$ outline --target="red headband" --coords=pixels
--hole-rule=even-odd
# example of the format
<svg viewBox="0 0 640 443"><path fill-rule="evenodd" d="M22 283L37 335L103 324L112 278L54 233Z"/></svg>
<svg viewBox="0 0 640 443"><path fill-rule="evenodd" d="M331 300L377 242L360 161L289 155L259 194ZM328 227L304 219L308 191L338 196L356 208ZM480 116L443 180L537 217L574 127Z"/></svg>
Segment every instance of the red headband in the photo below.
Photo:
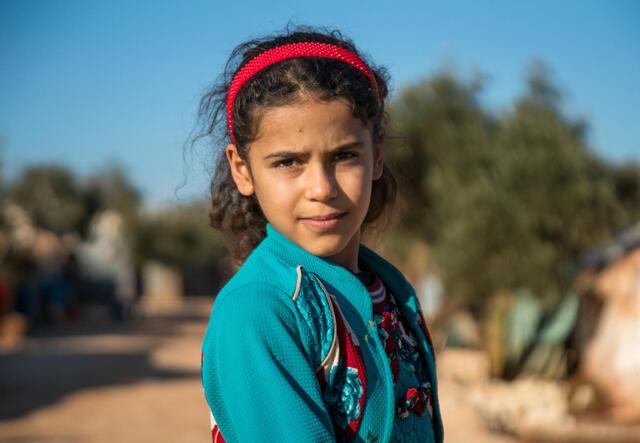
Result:
<svg viewBox="0 0 640 443"><path fill-rule="evenodd" d="M241 88L248 80L262 69L284 60L301 57L324 57L343 61L351 65L365 74L371 83L379 103L380 99L377 84L375 77L365 62L356 54L341 47L331 44L316 42L304 42L281 45L264 51L244 65L235 75L229 87L227 98L227 121L231 142L235 145L235 139L233 131L233 109L235 100Z"/></svg>

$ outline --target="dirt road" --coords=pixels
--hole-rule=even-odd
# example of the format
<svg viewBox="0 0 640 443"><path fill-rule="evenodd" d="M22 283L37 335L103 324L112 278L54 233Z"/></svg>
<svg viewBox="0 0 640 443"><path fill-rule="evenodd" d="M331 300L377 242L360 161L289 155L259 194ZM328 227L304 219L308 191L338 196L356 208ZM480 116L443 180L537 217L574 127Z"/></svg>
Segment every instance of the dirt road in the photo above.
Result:
<svg viewBox="0 0 640 443"><path fill-rule="evenodd" d="M144 317L128 324L113 324L99 310L78 324L52 327L38 331L21 350L0 356L0 443L116 443L210 442L208 411L201 388L199 367L200 346L211 307L209 298L188 297L182 309L171 315ZM463 394L445 383L440 388L448 442L509 442L513 440L491 434L484 430L473 410L464 400Z"/></svg>
<svg viewBox="0 0 640 443"><path fill-rule="evenodd" d="M109 321L104 313L96 311L80 324L39 330L20 351L0 356L0 442L94 443L111 442L208 442L209 422L207 408L201 389L199 366L200 362L200 344L210 309L210 298L189 298L182 309L173 315L143 318L129 324L118 324Z"/></svg>

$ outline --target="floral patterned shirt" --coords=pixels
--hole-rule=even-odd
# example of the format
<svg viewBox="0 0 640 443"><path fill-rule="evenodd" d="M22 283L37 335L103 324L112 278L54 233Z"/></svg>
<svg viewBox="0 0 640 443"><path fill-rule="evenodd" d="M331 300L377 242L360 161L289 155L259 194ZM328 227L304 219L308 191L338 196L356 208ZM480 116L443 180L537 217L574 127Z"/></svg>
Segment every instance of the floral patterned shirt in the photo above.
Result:
<svg viewBox="0 0 640 443"><path fill-rule="evenodd" d="M374 319L378 325L378 333L385 348L393 376L396 405L396 413L391 441L402 442L434 441L433 414L431 384L427 365L413 333L398 308L394 296L375 272L370 269L365 262L359 261L360 272L355 274L367 288L372 298Z"/></svg>

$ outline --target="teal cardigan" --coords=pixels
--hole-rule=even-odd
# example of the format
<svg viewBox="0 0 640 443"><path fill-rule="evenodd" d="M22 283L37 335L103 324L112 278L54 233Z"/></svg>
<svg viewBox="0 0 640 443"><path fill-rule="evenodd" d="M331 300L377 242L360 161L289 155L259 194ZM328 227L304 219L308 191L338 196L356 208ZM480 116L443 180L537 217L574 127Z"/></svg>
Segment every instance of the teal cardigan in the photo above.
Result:
<svg viewBox="0 0 640 443"><path fill-rule="evenodd" d="M324 258L312 255L267 223L266 236L217 295L202 344L201 371L203 389L209 408L213 441L244 442L270 441L295 443L345 441L364 442L386 442L390 439L395 415L393 383L388 360L373 320L372 304L368 290L351 271ZM371 266L394 294L420 343L431 374L434 432L437 443L443 441L443 429L438 399L435 360L432 344L413 288L399 270L361 242L358 257Z"/></svg>

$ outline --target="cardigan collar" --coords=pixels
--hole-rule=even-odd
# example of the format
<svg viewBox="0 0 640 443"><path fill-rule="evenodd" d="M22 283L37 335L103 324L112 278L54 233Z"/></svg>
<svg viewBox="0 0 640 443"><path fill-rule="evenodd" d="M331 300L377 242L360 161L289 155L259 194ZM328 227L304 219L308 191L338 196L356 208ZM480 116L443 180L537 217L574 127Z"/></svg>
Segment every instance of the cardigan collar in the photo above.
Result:
<svg viewBox="0 0 640 443"><path fill-rule="evenodd" d="M373 318L372 305L369 293L367 289L356 275L343 266L337 264L326 258L312 254L284 235L267 222L266 227L266 235L261 246L265 248L278 259L283 262L294 266L301 265L309 271L314 273L331 287L330 293L342 293L367 322ZM361 242L358 250L359 258L371 267L391 288L395 295L401 299L402 303L413 312L412 319L416 313L415 298L409 296L415 292L397 268ZM339 291L331 290L340 287Z"/></svg>

